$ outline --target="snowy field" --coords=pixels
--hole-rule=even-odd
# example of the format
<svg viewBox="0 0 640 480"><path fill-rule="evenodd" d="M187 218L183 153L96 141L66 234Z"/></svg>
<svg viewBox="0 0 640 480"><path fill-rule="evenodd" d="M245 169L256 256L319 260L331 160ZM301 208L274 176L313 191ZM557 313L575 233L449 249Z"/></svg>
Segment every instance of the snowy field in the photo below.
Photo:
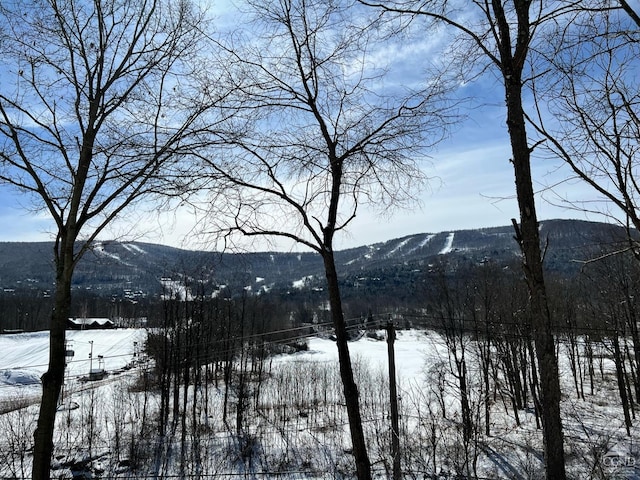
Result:
<svg viewBox="0 0 640 480"><path fill-rule="evenodd" d="M56 478L72 478L73 472L67 467L73 462L90 465L94 475L104 478L160 478L175 475L179 478L237 478L241 474L248 478L350 478L352 470L347 423L340 391L335 342L328 339L310 337L308 351L278 355L267 360L268 379L245 400L246 416L240 436L235 413L240 397L233 389L229 395L229 418L223 417L227 400L224 389L218 384L205 392L184 389L183 436L175 431L157 439L155 423L159 400L151 393L130 388L142 372L140 367L122 371L135 360L134 353L144 344L145 330L68 331L69 345L74 351L67 382L68 400L78 407L59 411L56 441ZM518 426L506 402L491 403L491 435L483 435L480 426L473 439L462 452L459 413L459 400L450 352L440 334L410 329L398 332L395 348L400 402L403 460L406 478L426 478L435 470L443 478L452 478L456 471L473 471L479 479L499 478L534 479L543 476L541 435L531 408L520 411ZM559 346L563 391L563 416L569 478L640 479L640 434L635 421L631 435L627 436L614 382L598 385L594 393L581 400L575 393L563 344ZM361 397L361 407L374 472L377 478L389 477L389 444L387 342L364 337L349 344ZM41 332L0 336L0 396L6 403L39 395L38 378L45 370L48 359L48 334ZM29 443L37 411L35 405L0 416L0 447L0 478L29 478ZM109 376L88 390L83 379L89 373L91 348L95 369L100 355ZM480 376L473 353L474 343L468 342L469 387L477 388ZM469 396L477 423L481 424L483 405L480 394L473 393ZM613 377L611 363L601 363L607 378ZM139 459L138 470L133 470L134 457ZM27 438L23 454L16 453ZM470 454L475 465L469 465Z"/></svg>
<svg viewBox="0 0 640 480"><path fill-rule="evenodd" d="M119 372L134 360L134 353L143 346L147 333L140 329L116 329L112 330L101 330L67 331L67 348L74 353L67 367L67 383L75 384L88 375L90 368L95 370L102 367L108 372ZM48 364L49 342L48 332L25 333L0 335L0 403L16 397L37 397L41 394L40 377L47 369ZM93 359L89 358L92 353Z"/></svg>
<svg viewBox="0 0 640 480"><path fill-rule="evenodd" d="M134 354L143 347L147 332L142 329L116 329L105 330L67 331L67 343L74 352L72 360L68 363L67 374L69 383L76 382L88 375L90 368L98 368L100 355L103 359L106 372L121 370L135 359ZM39 377L47 370L49 345L48 331L16 334L0 335L0 401L19 393L27 395L41 394ZM425 358L437 344L432 342L426 344L424 336L415 331L399 332L395 350L398 378L416 379L420 377L425 364ZM337 365L337 352L334 341L312 337L309 341L309 351L291 355L282 355L275 358L276 363L293 361L304 362L328 362ZM354 359L362 358L371 366L386 368L387 356L387 347L385 342L364 338L359 341L350 343L350 352ZM89 358L93 351L93 363Z"/></svg>

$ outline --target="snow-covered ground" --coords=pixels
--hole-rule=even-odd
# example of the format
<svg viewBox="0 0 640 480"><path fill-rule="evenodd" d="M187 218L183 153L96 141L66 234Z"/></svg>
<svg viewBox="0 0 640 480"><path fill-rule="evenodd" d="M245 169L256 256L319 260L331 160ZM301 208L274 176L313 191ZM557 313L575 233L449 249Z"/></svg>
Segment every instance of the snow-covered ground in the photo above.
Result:
<svg viewBox="0 0 640 480"><path fill-rule="evenodd" d="M137 472L142 475L179 475L187 461L186 472L206 474L203 478L235 478L241 473L279 470L279 478L348 478L352 467L346 418L340 394L336 344L329 339L313 337L308 340L309 351L278 355L268 360L269 375L249 407L252 417L248 420L244 437L223 421L225 395L221 385L200 396L200 403L207 397L208 407L198 407L199 437L189 433L186 445L190 456L186 460L177 454L179 444L159 444L154 430L145 430L144 421L158 404L157 399L127 388L135 377L122 375L110 376L111 382L97 385L98 389L82 390L73 388L89 370L89 354L93 346L94 369L101 354L105 369L114 372L130 364L145 338L145 330L68 331L69 343L75 354L69 366L69 396L79 405L76 411L61 410L56 441L60 466L88 446L91 458L100 459L110 478L131 475L128 456L137 449L147 448L153 471ZM409 465L406 479L427 474L433 463L441 474L452 474L470 452L462 452L459 424L459 398L446 345L441 335L431 331L399 330L394 350L398 376L404 465ZM627 437L614 382L598 385L595 393L582 400L576 397L563 344L559 347L563 390L563 415L569 478L640 478L639 430L636 424ZM480 441L476 446L478 478L537 479L542 475L542 438L531 409L521 410L518 427L508 406L499 401L492 405L491 436L486 437L477 431ZM365 337L349 344L361 396L362 414L377 478L387 478L389 457L388 432L387 342ZM48 361L48 334L41 332L0 336L0 398L7 400L40 392L36 384ZM0 428L18 438L31 437L36 410L32 407L0 416ZM29 472L29 455L9 455L18 447L0 439L0 455L11 462L10 478L20 478L19 471ZM437 377L444 379L446 419L432 404L437 399ZM469 384L475 389L480 379L470 342L469 347ZM237 452L244 440L251 442L255 464ZM479 422L483 419L479 394L473 393L470 398ZM237 399L232 391L229 408L232 420ZM108 438L117 430L121 436L118 445ZM123 437L135 442L134 447L122 446ZM612 379L610 360L602 363ZM55 475L66 475L59 465ZM203 464L203 458L217 463ZM257 474L246 478L266 478ZM0 468L0 479L7 473Z"/></svg>
<svg viewBox="0 0 640 480"><path fill-rule="evenodd" d="M118 371L132 362L135 354L142 350L147 333L141 329L115 329L111 330L100 330L66 331L68 349L74 353L67 367L67 381L73 382L89 374L90 368L97 369L101 367L108 372ZM47 331L38 332L0 335L0 401L9 398L39 395L41 391L39 378L48 368L49 336Z"/></svg>
<svg viewBox="0 0 640 480"><path fill-rule="evenodd" d="M413 380L422 378L426 357L434 354L433 350L439 343L436 336L431 337L423 332L415 330L397 332L397 339L395 343L395 359L399 380L403 378ZM313 337L308 340L309 350L290 355L279 355L274 358L276 363L297 361L298 362L327 362L337 366L338 356L335 342L325 338ZM370 368L383 370L387 368L387 345L385 341L375 340L371 338L364 337L357 341L349 343L350 354L355 361L364 361Z"/></svg>

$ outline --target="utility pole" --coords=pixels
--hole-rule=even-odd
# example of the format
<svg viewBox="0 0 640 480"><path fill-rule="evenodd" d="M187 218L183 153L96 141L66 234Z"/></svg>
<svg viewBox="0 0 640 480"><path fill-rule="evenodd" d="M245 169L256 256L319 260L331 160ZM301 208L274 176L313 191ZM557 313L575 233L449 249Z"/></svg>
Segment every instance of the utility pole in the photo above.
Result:
<svg viewBox="0 0 640 480"><path fill-rule="evenodd" d="M392 432L392 446L393 468L393 480L401 480L401 466L399 436L399 418L397 394L397 388L396 375L394 347L395 335L395 331L393 321L389 319L386 326L387 336L389 375L390 403L391 422Z"/></svg>
<svg viewBox="0 0 640 480"><path fill-rule="evenodd" d="M93 370L92 367L92 362L93 344L93 340L91 340L90 342L89 340L90 346L90 352L89 356L90 362L89 374L90 376Z"/></svg>
<svg viewBox="0 0 640 480"><path fill-rule="evenodd" d="M61 406L64 402L65 390L67 382L68 376L67 377L68 370L68 366L74 356L74 351L71 347L71 341L65 339L65 361L64 380L62 384L59 402L58 402Z"/></svg>

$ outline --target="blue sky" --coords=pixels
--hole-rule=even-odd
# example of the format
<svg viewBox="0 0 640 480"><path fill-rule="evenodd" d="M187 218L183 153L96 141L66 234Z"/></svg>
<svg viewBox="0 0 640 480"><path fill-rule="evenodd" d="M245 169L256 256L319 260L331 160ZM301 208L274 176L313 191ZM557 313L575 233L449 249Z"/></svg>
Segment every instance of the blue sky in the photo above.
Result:
<svg viewBox="0 0 640 480"><path fill-rule="evenodd" d="M518 213L508 137L504 121L504 95L500 84L488 74L479 81L464 87L463 95L472 98L468 105L475 108L465 111L470 117L453 128L450 137L429 154L430 158L424 164L425 173L433 179L420 195L421 205L406 211L396 211L391 217L381 217L374 212L365 209L361 210L347 232L336 239L336 248L346 248L384 241L411 234L509 225L512 218L518 218ZM197 236L196 220L191 211L184 209L158 218L146 212L127 216L101 237L118 236L124 231L129 233L124 238L170 245L185 248L202 248L207 240ZM576 201L594 197L585 185L577 183L563 183L554 187L554 193L545 189L569 176L569 172L557 162L535 158L533 168L535 189L540 192L538 196L538 216L540 220L555 218L604 219L548 203L556 194ZM52 239L53 224L46 212L36 214L28 209L28 201L10 189L0 186L0 241L44 241ZM402 76L419 73L419 67L413 68L408 62L412 55L391 48L387 55L395 55L403 62L399 67ZM424 55L438 41L430 40L411 53ZM265 245L258 245L257 249L266 249ZM282 249L292 248L282 245Z"/></svg>
<svg viewBox="0 0 640 480"><path fill-rule="evenodd" d="M364 210L358 215L348 231L337 239L337 248L346 248L388 240L410 234L509 225L511 218L519 218L512 167L509 161L510 149L501 108L486 108L456 128L449 139L440 145L425 165L425 170L432 180L421 195L421 205L407 211L397 211L389 218L379 216L376 212ZM27 210L24 200L12 190L0 187L0 241L50 241L53 224L46 213L36 214ZM157 218L147 212L141 217L135 215L135 235L127 235L130 239L166 244L183 248L201 248L206 241L194 234L195 217L186 209ZM549 203L543 197L554 199L554 193L544 191L546 187L567 176L568 172L556 163L534 158L533 168L535 188L538 193L538 216L540 220L555 218L602 219L594 216L587 217L582 213ZM567 183L553 188L556 193L576 200L594 197L583 184ZM114 228L120 231L134 226L125 220Z"/></svg>

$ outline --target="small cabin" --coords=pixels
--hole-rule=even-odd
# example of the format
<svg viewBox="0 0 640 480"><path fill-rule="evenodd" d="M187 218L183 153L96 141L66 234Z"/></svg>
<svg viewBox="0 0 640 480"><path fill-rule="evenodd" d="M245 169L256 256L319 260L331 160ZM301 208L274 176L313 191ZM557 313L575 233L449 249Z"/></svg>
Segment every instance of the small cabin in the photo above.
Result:
<svg viewBox="0 0 640 480"><path fill-rule="evenodd" d="M95 368L91 370L90 369L88 380L91 381L96 381L103 380L106 376L106 371L102 368Z"/></svg>

